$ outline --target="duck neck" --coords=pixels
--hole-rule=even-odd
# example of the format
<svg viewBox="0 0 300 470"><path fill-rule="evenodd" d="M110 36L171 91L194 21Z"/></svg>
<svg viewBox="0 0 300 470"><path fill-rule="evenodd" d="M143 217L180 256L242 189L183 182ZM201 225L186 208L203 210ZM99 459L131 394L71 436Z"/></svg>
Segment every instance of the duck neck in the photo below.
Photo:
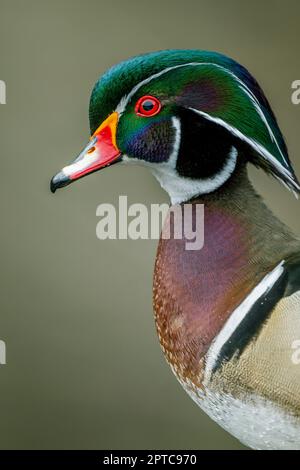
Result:
<svg viewBox="0 0 300 470"><path fill-rule="evenodd" d="M288 228L275 217L255 191L247 177L246 168L242 168L233 175L230 181L214 192L189 201L193 204L204 204L204 244L201 250L190 251L186 250L186 239L161 239L159 243L154 274L154 307L157 328L161 344L168 360L175 370L181 370L180 374L193 380L199 380L202 361L213 339L219 332L232 312L274 266L294 252L299 250L299 243L290 232Z"/></svg>
<svg viewBox="0 0 300 470"><path fill-rule="evenodd" d="M236 251L243 253L248 260L261 265L262 270L267 270L286 256L295 249L299 249L299 242L295 238L288 227L278 219L266 205L260 195L256 192L248 178L246 166L242 166L233 175L227 183L213 193L194 198L190 203L197 204L204 203L205 219L205 241L208 245L211 254L219 252L222 247L222 255L229 258L233 255L229 245Z"/></svg>

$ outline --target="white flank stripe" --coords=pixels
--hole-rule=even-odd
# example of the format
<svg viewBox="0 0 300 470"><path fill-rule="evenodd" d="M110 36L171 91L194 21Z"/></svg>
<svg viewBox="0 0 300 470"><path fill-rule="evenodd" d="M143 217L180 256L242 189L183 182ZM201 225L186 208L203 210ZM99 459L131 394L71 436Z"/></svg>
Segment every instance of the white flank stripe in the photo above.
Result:
<svg viewBox="0 0 300 470"><path fill-rule="evenodd" d="M250 311L253 306L259 298L268 293L278 279L280 278L284 271L284 260L282 260L271 272L267 274L245 299L232 313L220 332L213 341L206 355L206 361L205 374L203 384L207 385L210 379L211 374L218 359L221 350L225 343L227 343L232 335Z"/></svg>

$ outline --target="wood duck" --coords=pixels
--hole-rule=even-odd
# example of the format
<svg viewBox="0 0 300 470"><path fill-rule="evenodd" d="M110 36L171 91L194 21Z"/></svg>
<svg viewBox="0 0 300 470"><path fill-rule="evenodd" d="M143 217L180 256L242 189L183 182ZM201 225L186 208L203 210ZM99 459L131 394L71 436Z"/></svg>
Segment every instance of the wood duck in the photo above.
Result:
<svg viewBox="0 0 300 470"><path fill-rule="evenodd" d="M249 162L271 174L297 195L300 191L300 186L289 160L287 148L273 112L261 88L247 70L232 59L218 53L196 50L167 50L134 57L111 68L97 81L91 95L89 112L91 133L90 141L74 162L62 169L51 181L52 192L90 173L119 162L128 163L133 162L147 165L169 195L173 205L204 204L204 225L205 241L202 250L190 251L185 249L185 239L161 239L158 246L154 276L154 310L158 336L167 361L185 390L208 415L247 446L256 449L300 449L300 363L294 358L300 339L300 243L287 227L273 215L249 182L246 167Z"/></svg>

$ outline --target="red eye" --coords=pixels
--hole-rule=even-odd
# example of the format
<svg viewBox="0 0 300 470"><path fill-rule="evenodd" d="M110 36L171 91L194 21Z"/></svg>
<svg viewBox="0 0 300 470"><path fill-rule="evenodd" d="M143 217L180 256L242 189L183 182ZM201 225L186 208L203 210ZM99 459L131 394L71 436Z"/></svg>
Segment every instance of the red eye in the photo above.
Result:
<svg viewBox="0 0 300 470"><path fill-rule="evenodd" d="M141 97L136 103L135 110L136 114L140 116L144 116L148 117L153 116L159 113L161 109L161 102L156 98L152 96L149 95Z"/></svg>

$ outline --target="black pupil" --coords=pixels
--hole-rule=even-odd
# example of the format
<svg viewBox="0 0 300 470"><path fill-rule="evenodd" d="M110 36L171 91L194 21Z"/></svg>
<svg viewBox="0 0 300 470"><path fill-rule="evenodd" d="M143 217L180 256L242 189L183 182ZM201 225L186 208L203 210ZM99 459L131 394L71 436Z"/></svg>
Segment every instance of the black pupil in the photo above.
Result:
<svg viewBox="0 0 300 470"><path fill-rule="evenodd" d="M151 100L145 100L142 105L143 109L148 112L149 111L151 111L154 107L154 102Z"/></svg>

